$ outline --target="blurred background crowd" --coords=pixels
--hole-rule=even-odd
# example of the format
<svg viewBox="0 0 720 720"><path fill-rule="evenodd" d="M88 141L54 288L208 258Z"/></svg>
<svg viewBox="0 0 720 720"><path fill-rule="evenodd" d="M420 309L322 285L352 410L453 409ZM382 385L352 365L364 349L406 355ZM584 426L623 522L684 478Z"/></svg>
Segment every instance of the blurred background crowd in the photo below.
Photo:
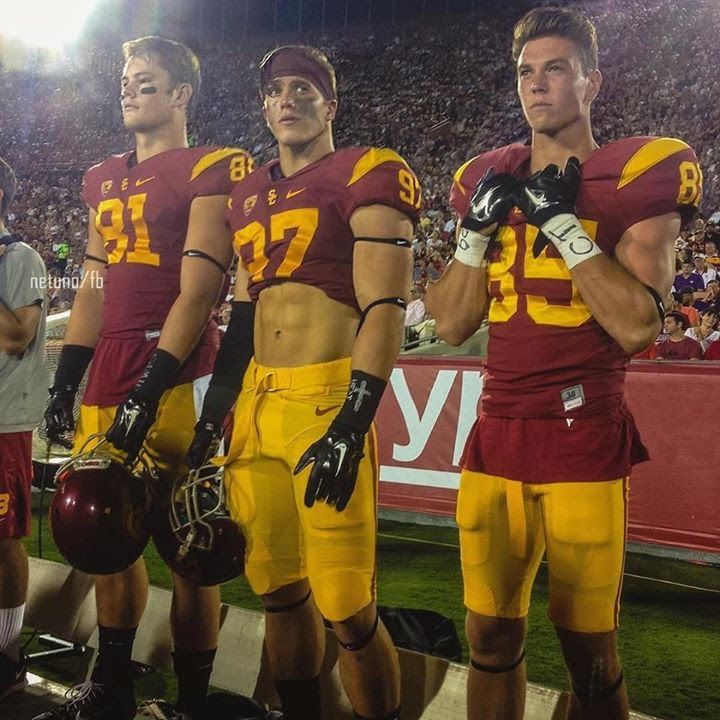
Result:
<svg viewBox="0 0 720 720"><path fill-rule="evenodd" d="M415 239L412 302L407 312L408 340L432 335L432 322L425 312L423 298L427 283L438 278L454 252L455 220L447 203L453 172L472 155L528 137L515 91L515 76L510 58L511 24L506 16L486 13L462 16L439 23L417 23L341 34L251 38L240 47L236 44L196 46L203 68L202 96L190 129L194 143L245 147L262 163L274 156L274 144L261 116L257 85L257 63L266 51L278 44L301 41L324 48L337 70L341 105L335 126L336 146L377 145L390 147L401 153L415 170L423 186L425 206ZM596 138L601 145L627 135L666 135L682 138L696 149L705 178L701 217L676 240L678 275L666 306L687 320L684 332L707 351L717 335L720 294L714 271L720 271L720 200L720 144L715 142L720 124L720 88L717 74L709 70L718 64L717 29L720 25L720 4L706 0L689 3L666 0L605 0L574 4L596 20L604 84L593 111ZM20 178L18 195L8 221L13 232L36 247L55 276L78 278L82 261L87 214L79 195L83 171L109 154L125 151L132 143L122 126L119 99L120 49L86 48L53 73L11 69L0 73L0 155L10 162ZM73 301L72 287L53 287L50 300L52 310L68 309Z"/></svg>

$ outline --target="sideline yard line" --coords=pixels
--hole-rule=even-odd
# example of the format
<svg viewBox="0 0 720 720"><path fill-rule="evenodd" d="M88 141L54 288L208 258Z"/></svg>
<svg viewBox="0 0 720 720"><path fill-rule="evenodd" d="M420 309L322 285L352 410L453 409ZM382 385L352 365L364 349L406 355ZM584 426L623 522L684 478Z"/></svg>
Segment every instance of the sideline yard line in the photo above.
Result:
<svg viewBox="0 0 720 720"><path fill-rule="evenodd" d="M382 537L401 540L409 542L413 542L417 543L450 548L459 550L459 545L428 540L395 535L384 533L378 533L378 537Z"/></svg>
<svg viewBox="0 0 720 720"><path fill-rule="evenodd" d="M677 587L685 589L689 589L716 594L720 594L720 589L709 588L700 586L689 585L673 581L666 580L625 572L624 576ZM445 543L429 540L396 535L385 533L378 533L378 537L381 537L435 546L455 549L459 550L459 545L449 543ZM541 563L546 564L546 560L543 559Z"/></svg>
<svg viewBox="0 0 720 720"><path fill-rule="evenodd" d="M700 586L696 586L660 579L625 572L624 574L626 577L630 577L668 585L686 589L691 589L711 593L720 594L720 589L709 588Z"/></svg>

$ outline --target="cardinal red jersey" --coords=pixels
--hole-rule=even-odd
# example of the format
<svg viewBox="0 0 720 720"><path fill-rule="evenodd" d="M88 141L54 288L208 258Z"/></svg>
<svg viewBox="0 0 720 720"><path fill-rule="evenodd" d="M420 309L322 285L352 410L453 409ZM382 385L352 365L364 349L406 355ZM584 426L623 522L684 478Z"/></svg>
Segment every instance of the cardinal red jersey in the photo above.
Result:
<svg viewBox="0 0 720 720"><path fill-rule="evenodd" d="M232 186L252 170L252 159L244 150L231 148L197 147L171 149L134 164L135 151L111 157L88 170L83 181L83 199L96 213L95 226L103 240L108 259L104 288L104 305L101 331L84 400L85 404L106 406L121 403L137 380L155 348L161 330L170 309L180 293L180 273L192 201L199 197L231 194ZM216 323L210 320L198 346L185 364L178 382L184 382L210 372L219 340Z"/></svg>
<svg viewBox="0 0 720 720"><path fill-rule="evenodd" d="M357 309L352 277L354 237L349 224L352 214L360 207L377 204L396 208L416 222L421 204L421 192L417 178L406 162L393 150L361 147L338 150L327 155L289 177L282 177L278 160L271 161L233 188L227 213L227 221L233 233L235 249L249 275L248 291L254 302L265 287L288 280L318 287L332 299Z"/></svg>
<svg viewBox="0 0 720 720"><path fill-rule="evenodd" d="M535 259L531 249L539 232L516 207L501 227L489 252L488 273L489 297L489 340L486 378L483 395L483 412L488 416L530 418L581 418L616 411L622 401L624 376L629 357L594 319L571 280L570 271L552 243ZM575 210L584 227L604 253L611 257L624 232L639 221L677 211L687 221L699 204L703 178L694 151L680 139L639 137L616 141L595 151L581 166L581 183ZM489 167L521 177L528 176L531 147L515 144L478 156L461 167L455 175L450 201L461 217L466 213L473 188Z"/></svg>

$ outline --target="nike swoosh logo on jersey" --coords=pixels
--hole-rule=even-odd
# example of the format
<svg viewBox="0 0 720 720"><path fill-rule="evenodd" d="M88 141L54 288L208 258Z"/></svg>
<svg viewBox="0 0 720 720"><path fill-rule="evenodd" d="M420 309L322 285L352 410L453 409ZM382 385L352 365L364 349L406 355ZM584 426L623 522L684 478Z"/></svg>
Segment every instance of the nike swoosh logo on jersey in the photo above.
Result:
<svg viewBox="0 0 720 720"><path fill-rule="evenodd" d="M141 180L141 179L136 180L136 184L135 182L136 187L139 187L144 184L151 181L151 180L155 179L155 175L151 177L147 178Z"/></svg>
<svg viewBox="0 0 720 720"><path fill-rule="evenodd" d="M315 411L316 416L321 416L331 412L331 411L340 407L340 405L335 405L328 408L321 409L321 408L316 406Z"/></svg>
<svg viewBox="0 0 720 720"><path fill-rule="evenodd" d="M288 190L287 194L286 195L286 199L289 199L305 191L306 189L307 188L302 188L298 190Z"/></svg>

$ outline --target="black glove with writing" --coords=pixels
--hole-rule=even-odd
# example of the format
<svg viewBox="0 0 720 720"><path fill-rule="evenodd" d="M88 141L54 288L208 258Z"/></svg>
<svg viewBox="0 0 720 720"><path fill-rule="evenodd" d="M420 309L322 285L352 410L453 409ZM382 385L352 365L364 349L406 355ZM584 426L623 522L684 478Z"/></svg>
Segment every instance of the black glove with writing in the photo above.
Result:
<svg viewBox="0 0 720 720"><path fill-rule="evenodd" d="M304 498L304 504L311 508L316 501L323 501L341 511L345 509L355 489L359 464L364 455L363 451L365 435L355 431L336 420L331 423L326 433L309 447L301 457L294 470L294 474L298 474L312 463L310 474Z"/></svg>
<svg viewBox="0 0 720 720"><path fill-rule="evenodd" d="M142 376L126 401L118 407L114 420L105 437L118 449L127 452L127 462L131 463L135 461L150 428L154 424L160 400L166 389L171 386L180 369L180 362L169 352L159 349L153 354Z"/></svg>
<svg viewBox="0 0 720 720"><path fill-rule="evenodd" d="M119 450L127 452L127 462L132 463L136 459L150 428L155 422L158 406L158 402L138 401L129 397L117 410L113 422L106 434L106 438Z"/></svg>

